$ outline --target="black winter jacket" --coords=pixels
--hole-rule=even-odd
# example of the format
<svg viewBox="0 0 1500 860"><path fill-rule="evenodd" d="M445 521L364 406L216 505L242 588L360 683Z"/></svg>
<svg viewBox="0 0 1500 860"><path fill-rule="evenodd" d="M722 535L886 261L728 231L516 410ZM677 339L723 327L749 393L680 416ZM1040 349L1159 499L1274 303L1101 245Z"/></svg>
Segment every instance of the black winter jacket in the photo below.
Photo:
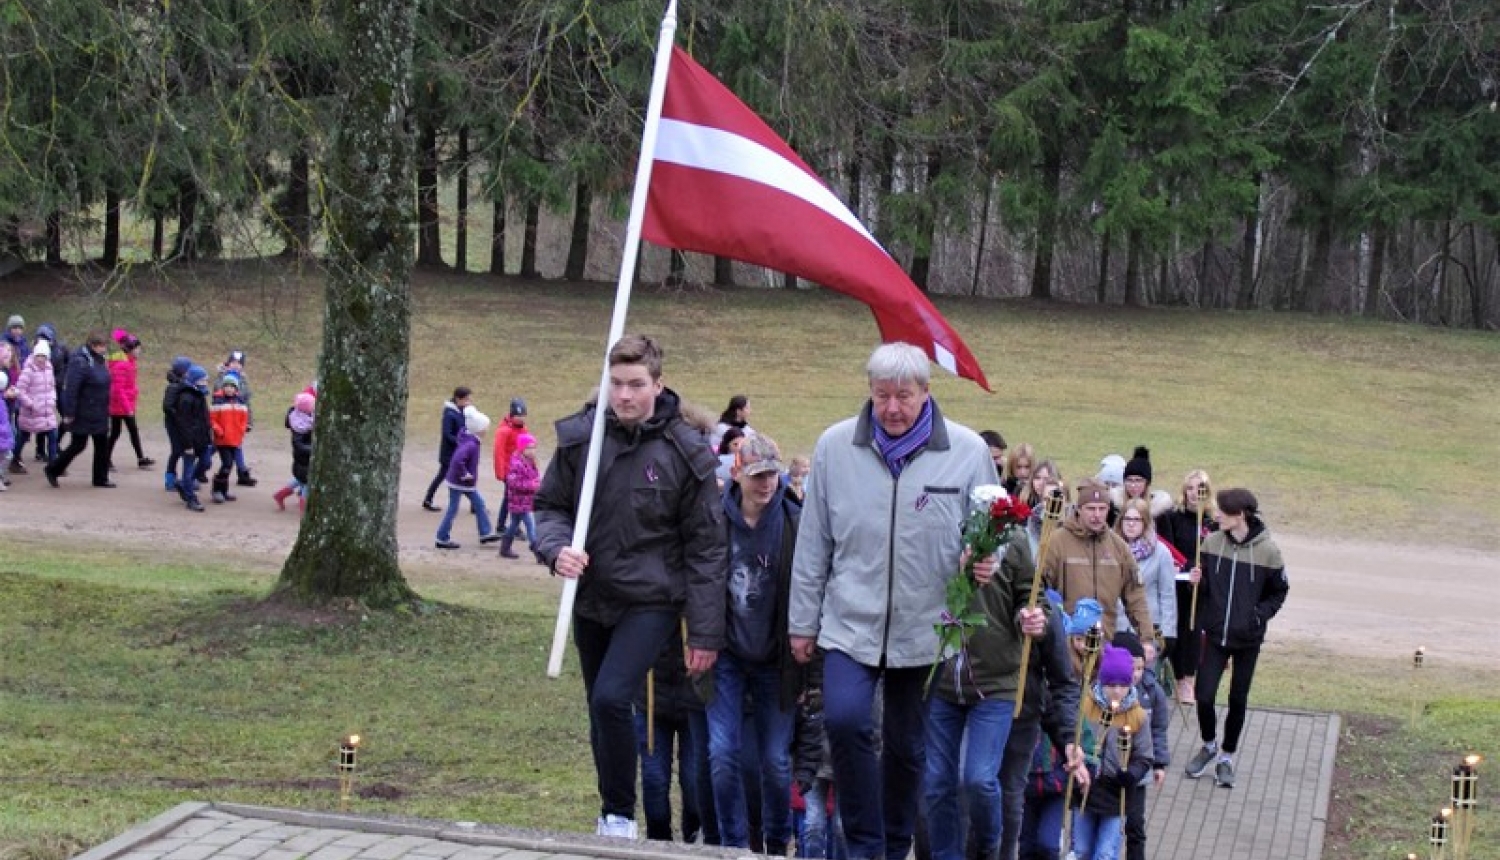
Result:
<svg viewBox="0 0 1500 860"><path fill-rule="evenodd" d="M584 548L591 561L578 583L575 613L599 624L614 625L631 608L672 608L686 613L689 646L718 652L724 643L727 560L724 515L714 474L718 463L700 433L681 420L678 396L667 388L657 397L652 417L633 427L622 426L608 410L591 521ZM553 566L560 551L571 543L596 405L591 405L555 424L558 445L535 500L538 552Z"/></svg>
<svg viewBox="0 0 1500 860"><path fill-rule="evenodd" d="M183 384L175 401L174 423L185 452L190 451L195 456L202 457L212 443L212 432L210 424L207 394L194 386Z"/></svg>
<svg viewBox="0 0 1500 860"><path fill-rule="evenodd" d="M1206 632L1208 641L1223 648L1256 647L1263 642L1267 623L1283 606L1289 587L1281 554L1261 520L1253 515L1249 519L1250 530L1243 542L1236 541L1228 532L1218 531L1205 538L1202 550L1202 577L1199 587L1199 628Z"/></svg>
<svg viewBox="0 0 1500 860"><path fill-rule="evenodd" d="M67 427L68 431L81 436L103 435L109 432L109 405L111 378L105 356L96 354L89 347L85 346L75 352L69 362L66 382L60 394L60 416L71 419Z"/></svg>

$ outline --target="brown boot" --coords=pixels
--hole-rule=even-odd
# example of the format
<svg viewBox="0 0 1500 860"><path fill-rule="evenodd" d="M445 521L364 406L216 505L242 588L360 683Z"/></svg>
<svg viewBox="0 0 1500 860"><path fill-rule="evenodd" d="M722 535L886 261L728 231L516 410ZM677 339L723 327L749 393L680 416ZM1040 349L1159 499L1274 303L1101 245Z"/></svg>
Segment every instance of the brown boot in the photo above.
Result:
<svg viewBox="0 0 1500 860"><path fill-rule="evenodd" d="M519 555L514 552L512 548L514 537L506 537L502 539L500 553L501 557L512 559L518 559Z"/></svg>

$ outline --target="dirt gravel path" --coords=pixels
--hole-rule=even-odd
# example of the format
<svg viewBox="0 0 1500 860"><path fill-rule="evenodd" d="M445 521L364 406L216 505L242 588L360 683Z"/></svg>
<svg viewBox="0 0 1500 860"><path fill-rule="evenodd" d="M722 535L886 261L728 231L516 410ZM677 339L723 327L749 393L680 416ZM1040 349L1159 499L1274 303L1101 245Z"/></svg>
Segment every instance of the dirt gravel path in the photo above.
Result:
<svg viewBox="0 0 1500 860"><path fill-rule="evenodd" d="M1273 639L1312 644L1339 653L1365 656L1402 654L1424 645L1433 659L1447 663L1500 664L1500 637L1490 632L1500 615L1500 556L1472 550L1354 543L1275 531L1288 566L1292 589L1285 609L1272 625ZM298 521L294 504L286 513L276 511L270 495L289 477L290 459L286 434L278 427L253 434L246 448L260 486L236 489L241 499L194 515L162 487L160 464L148 472L135 469L133 456L117 456L116 490L89 487L87 451L57 489L50 489L27 451L29 475L13 477L13 486L0 497L0 543L66 540L80 547L103 545L133 552L188 545L241 554L267 569L278 565L295 538ZM421 495L437 467L434 451L410 445L403 466L398 534L403 567L419 591L424 582L502 582L518 578L545 583L546 575L529 559L502 561L491 547L479 548L473 517L464 510L453 530L463 549L446 553L432 547L439 515L420 508ZM145 427L148 452L162 461L165 447L160 430ZM498 484L486 470L479 485L492 505L499 499ZM122 438L120 452L129 451Z"/></svg>

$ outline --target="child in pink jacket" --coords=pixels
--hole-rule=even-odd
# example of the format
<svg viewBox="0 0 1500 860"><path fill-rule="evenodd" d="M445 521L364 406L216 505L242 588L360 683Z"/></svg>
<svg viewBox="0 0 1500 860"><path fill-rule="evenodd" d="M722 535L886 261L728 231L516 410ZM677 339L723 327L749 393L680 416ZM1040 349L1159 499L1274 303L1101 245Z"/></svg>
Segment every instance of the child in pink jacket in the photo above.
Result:
<svg viewBox="0 0 1500 860"><path fill-rule="evenodd" d="M154 459L145 456L136 419L136 413L139 395L138 374L138 363L141 340L124 329L115 329L113 333L114 347L109 354L107 361L111 379L109 407L110 421L109 448L111 455L111 469L113 469L112 457L115 445L121 435L122 429L127 429L139 468L148 469L155 463Z"/></svg>

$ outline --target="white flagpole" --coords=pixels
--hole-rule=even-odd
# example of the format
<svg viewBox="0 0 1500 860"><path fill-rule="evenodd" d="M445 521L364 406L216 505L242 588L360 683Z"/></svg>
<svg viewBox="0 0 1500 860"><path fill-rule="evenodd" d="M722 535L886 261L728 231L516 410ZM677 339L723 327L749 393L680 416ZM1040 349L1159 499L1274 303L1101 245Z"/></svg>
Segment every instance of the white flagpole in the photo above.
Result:
<svg viewBox="0 0 1500 860"><path fill-rule="evenodd" d="M609 395L609 350L623 336L647 201L657 136L677 22L677 0L670 0L661 24L647 109L612 318L607 340L588 452L571 545L574 550L583 550L590 524L604 431L604 417ZM577 588L577 579L565 579L547 669L548 677L555 678L560 675Z"/></svg>

